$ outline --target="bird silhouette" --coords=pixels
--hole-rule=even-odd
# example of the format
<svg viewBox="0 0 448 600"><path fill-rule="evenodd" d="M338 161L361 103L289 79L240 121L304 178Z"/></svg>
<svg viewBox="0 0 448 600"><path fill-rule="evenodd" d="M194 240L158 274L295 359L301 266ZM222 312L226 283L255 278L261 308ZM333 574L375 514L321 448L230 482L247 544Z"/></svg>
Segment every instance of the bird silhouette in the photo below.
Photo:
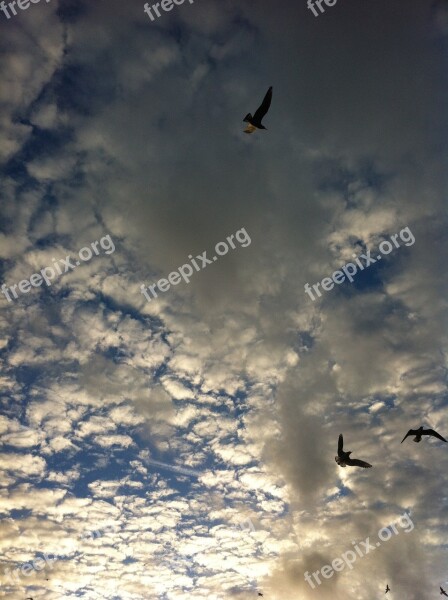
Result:
<svg viewBox="0 0 448 600"><path fill-rule="evenodd" d="M409 436L416 435L413 441L418 443L422 441L422 436L425 435L432 436L437 438L444 442L448 441L435 431L432 429L424 429L422 425L421 427L415 430L410 429L403 439L401 443L403 443L405 439Z"/></svg>
<svg viewBox="0 0 448 600"><path fill-rule="evenodd" d="M244 132L250 134L259 129L266 129L262 124L262 120L268 111L270 107L272 98L272 85L268 90L264 98L262 103L255 113L252 118L251 112L247 114L243 121L248 123Z"/></svg>
<svg viewBox="0 0 448 600"><path fill-rule="evenodd" d="M261 597L263 597L263 594L259 592L258 591L258 596Z"/></svg>
<svg viewBox="0 0 448 600"><path fill-rule="evenodd" d="M369 468L373 466L372 465L364 461L358 459L354 459L350 458L351 451L344 452L343 447L343 435L340 433L338 443L338 456L335 457L335 460L339 466L343 467L350 466L357 466L365 468Z"/></svg>
<svg viewBox="0 0 448 600"><path fill-rule="evenodd" d="M440 585L440 594L443 595L448 596L448 595L442 587Z"/></svg>
<svg viewBox="0 0 448 600"><path fill-rule="evenodd" d="M385 593L386 595L390 590L390 588L387 583Z"/></svg>

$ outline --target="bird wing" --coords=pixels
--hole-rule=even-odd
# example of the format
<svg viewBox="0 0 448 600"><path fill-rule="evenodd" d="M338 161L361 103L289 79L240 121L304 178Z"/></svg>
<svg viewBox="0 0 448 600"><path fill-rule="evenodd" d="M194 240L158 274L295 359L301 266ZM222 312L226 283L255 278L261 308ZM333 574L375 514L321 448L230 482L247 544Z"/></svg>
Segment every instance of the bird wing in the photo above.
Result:
<svg viewBox="0 0 448 600"><path fill-rule="evenodd" d="M346 459L346 464L350 466L357 466L365 468L369 468L373 466L372 465L366 462L359 459L353 459L350 458Z"/></svg>
<svg viewBox="0 0 448 600"><path fill-rule="evenodd" d="M343 435L341 434L339 434L338 443L338 455L341 456L341 454L343 451Z"/></svg>
<svg viewBox="0 0 448 600"><path fill-rule="evenodd" d="M418 433L417 430L414 430L410 429L403 439L401 443L403 443L403 442L408 436L412 435L416 435Z"/></svg>
<svg viewBox="0 0 448 600"><path fill-rule="evenodd" d="M270 107L272 98L272 87L270 87L267 92L264 98L262 103L255 113L252 119L256 122L260 122L268 111Z"/></svg>
<svg viewBox="0 0 448 600"><path fill-rule="evenodd" d="M448 441L444 438L434 430L432 429L428 429L423 431L423 434L432 436L437 438L441 440L442 441L446 442Z"/></svg>

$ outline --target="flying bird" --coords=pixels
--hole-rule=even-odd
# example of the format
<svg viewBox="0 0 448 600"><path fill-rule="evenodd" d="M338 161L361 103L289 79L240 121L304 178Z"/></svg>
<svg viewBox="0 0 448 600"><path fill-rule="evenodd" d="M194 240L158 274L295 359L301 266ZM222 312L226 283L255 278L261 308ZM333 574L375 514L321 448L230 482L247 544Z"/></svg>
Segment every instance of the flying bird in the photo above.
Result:
<svg viewBox="0 0 448 600"><path fill-rule="evenodd" d="M354 459L350 458L351 451L345 452L343 450L343 435L340 433L338 443L338 456L335 457L335 460L339 466L343 467L350 466L357 466L365 468L369 468L373 466L372 465L364 461L358 459Z"/></svg>
<svg viewBox="0 0 448 600"><path fill-rule="evenodd" d="M408 436L415 435L415 437L413 441L418 443L422 441L422 436L425 435L436 437L442 441L446 442L448 441L435 431L432 429L423 429L423 425L418 429L414 430L410 429L403 439L401 443L403 443Z"/></svg>
<svg viewBox="0 0 448 600"><path fill-rule="evenodd" d="M272 98L272 85L268 90L264 98L262 103L255 113L252 118L251 112L247 114L243 121L248 123L244 132L249 134L252 133L258 129L266 129L262 124L262 120L268 111L270 107Z"/></svg>
<svg viewBox="0 0 448 600"><path fill-rule="evenodd" d="M442 587L440 585L440 594L443 595L448 596L448 595Z"/></svg>
<svg viewBox="0 0 448 600"><path fill-rule="evenodd" d="M390 588L387 583L385 593L386 595L390 590Z"/></svg>

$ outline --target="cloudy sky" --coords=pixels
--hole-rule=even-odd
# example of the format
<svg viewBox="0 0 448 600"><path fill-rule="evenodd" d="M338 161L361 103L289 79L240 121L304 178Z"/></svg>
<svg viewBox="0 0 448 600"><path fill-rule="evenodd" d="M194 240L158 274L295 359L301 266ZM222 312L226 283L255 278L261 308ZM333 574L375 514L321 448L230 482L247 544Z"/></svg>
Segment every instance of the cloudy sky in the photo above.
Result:
<svg viewBox="0 0 448 600"><path fill-rule="evenodd" d="M177 6L151 21L138 0L42 0L15 14L0 12L1 84L0 136L1 378L0 455L0 596L7 598L114 600L256 599L258 590L269 600L370 599L382 597L387 582L391 598L422 599L434 598L448 579L448 447L436 439L399 443L409 428L426 425L447 436L447 264L448 3L444 0L340 0L316 18L304 0L197 0ZM304 579L369 537L375 543L379 532L406 512L411 514L414 530L398 527L392 538L313 588ZM312 300L303 286L316 284L368 250L377 257L381 243L404 231L392 250L358 274ZM200 255L216 256L215 245L234 234L234 248L149 301L141 292ZM271 84L275 93L264 131L244 135L242 117L254 112ZM344 432L346 449L373 464L373 469L340 468L334 461L339 433ZM46 269L50 286L37 275Z"/></svg>

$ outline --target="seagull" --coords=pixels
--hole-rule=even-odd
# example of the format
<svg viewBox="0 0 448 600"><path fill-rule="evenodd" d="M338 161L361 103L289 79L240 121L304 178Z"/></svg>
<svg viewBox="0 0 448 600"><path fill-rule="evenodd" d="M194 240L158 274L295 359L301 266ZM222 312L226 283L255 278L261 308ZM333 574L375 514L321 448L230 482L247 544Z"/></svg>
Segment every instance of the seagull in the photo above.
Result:
<svg viewBox="0 0 448 600"><path fill-rule="evenodd" d="M448 596L448 595L442 587L440 585L440 594L443 595Z"/></svg>
<svg viewBox="0 0 448 600"><path fill-rule="evenodd" d="M423 425L418 429L414 430L410 429L403 439L401 443L410 435L416 435L413 441L418 443L421 442L422 436L425 435L436 437L442 441L446 442L448 441L435 431L432 429L423 429Z"/></svg>
<svg viewBox="0 0 448 600"><path fill-rule="evenodd" d="M351 451L345 452L343 450L343 435L340 433L338 443L338 456L335 457L335 460L339 466L343 467L350 466L357 466L365 468L369 468L373 466L372 465L364 461L357 459L351 459L350 457Z"/></svg>
<svg viewBox="0 0 448 600"><path fill-rule="evenodd" d="M387 583L385 593L386 595L390 590L389 586L388 585Z"/></svg>
<svg viewBox="0 0 448 600"><path fill-rule="evenodd" d="M264 117L268 111L271 103L272 97L272 85L268 90L266 94L262 103L255 113L252 118L251 112L247 114L243 121L248 123L244 132L249 134L252 133L258 129L266 129L261 122Z"/></svg>

